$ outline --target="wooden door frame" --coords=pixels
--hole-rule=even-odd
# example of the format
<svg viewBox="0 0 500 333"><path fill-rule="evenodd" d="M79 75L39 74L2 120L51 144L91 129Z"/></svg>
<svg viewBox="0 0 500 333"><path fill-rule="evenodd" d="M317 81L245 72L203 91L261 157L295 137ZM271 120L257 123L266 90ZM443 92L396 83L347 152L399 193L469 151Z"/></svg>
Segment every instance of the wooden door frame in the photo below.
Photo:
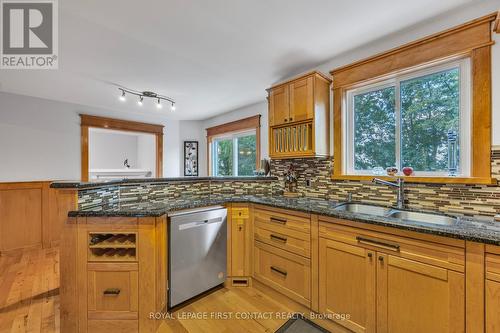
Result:
<svg viewBox="0 0 500 333"><path fill-rule="evenodd" d="M89 180L89 150L88 146L89 128L100 128L113 130L137 132L155 135L156 149L156 177L161 179L163 172L163 130L164 126L155 124L151 124L117 119L80 114L81 124L80 122L81 130L81 181L85 182Z"/></svg>

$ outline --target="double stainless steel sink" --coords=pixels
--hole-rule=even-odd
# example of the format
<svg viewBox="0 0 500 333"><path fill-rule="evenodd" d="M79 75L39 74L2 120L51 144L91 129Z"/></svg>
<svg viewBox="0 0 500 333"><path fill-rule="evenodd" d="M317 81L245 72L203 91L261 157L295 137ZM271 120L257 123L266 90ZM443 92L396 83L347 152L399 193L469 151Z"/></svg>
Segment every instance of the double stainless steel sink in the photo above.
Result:
<svg viewBox="0 0 500 333"><path fill-rule="evenodd" d="M457 218L444 215L429 213L425 213L402 210L385 207L380 206L356 203L345 203L333 208L338 211L343 211L353 213L367 214L382 217L386 217L395 218L407 221L440 225L452 225L457 222Z"/></svg>

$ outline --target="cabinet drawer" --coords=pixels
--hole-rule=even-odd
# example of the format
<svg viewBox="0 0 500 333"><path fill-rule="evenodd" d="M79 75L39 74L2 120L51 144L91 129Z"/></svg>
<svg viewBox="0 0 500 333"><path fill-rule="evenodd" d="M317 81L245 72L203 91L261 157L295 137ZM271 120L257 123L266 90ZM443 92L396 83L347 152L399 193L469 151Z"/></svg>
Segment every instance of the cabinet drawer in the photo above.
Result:
<svg viewBox="0 0 500 333"><path fill-rule="evenodd" d="M113 319L120 320L129 320L138 319L138 265L135 263L118 263L114 264L102 263L88 263L88 316L89 320Z"/></svg>
<svg viewBox="0 0 500 333"><path fill-rule="evenodd" d="M266 228L257 226L255 229L255 239L267 244L275 246L281 249L285 250L310 258L310 235L305 233L293 231L276 227Z"/></svg>
<svg viewBox="0 0 500 333"><path fill-rule="evenodd" d="M457 247L430 241L406 237L390 234L391 230L386 233L347 226L322 220L319 225L319 236L325 238L382 252L436 266L457 271L463 273L465 265L465 249L462 247ZM457 240L457 246L463 242ZM333 219L342 223L343 220Z"/></svg>
<svg viewBox="0 0 500 333"><path fill-rule="evenodd" d="M97 333L110 333L114 332L127 333L138 333L138 320L88 320L88 332Z"/></svg>
<svg viewBox="0 0 500 333"><path fill-rule="evenodd" d="M280 226L287 229L292 230L298 231L306 233L310 233L310 215L303 213L290 214L287 210L279 209L264 209L261 207L254 210L254 220L256 224Z"/></svg>
<svg viewBox="0 0 500 333"><path fill-rule="evenodd" d="M305 258L257 241L255 241L254 256L254 278L284 294L294 300L309 307L310 305L310 285L311 283L310 260Z"/></svg>
<svg viewBox="0 0 500 333"><path fill-rule="evenodd" d="M231 210L231 214L233 218L240 218L244 219L249 218L249 208L247 207L232 207Z"/></svg>

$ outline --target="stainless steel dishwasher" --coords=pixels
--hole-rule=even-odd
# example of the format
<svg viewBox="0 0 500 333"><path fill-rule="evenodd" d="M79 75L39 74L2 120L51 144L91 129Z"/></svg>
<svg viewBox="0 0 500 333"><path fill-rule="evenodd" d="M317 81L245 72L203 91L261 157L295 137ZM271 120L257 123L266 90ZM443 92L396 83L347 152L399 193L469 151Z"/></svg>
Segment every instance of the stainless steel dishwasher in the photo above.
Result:
<svg viewBox="0 0 500 333"><path fill-rule="evenodd" d="M212 206L198 209L180 211L169 214L169 298L169 309L223 283L226 277L227 237L227 210L221 206Z"/></svg>

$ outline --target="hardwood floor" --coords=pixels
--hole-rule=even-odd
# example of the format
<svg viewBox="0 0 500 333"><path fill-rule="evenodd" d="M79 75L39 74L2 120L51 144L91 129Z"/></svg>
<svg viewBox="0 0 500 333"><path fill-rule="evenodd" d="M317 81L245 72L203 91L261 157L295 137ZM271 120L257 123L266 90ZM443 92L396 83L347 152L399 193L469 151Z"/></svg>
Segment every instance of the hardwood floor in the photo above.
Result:
<svg viewBox="0 0 500 333"><path fill-rule="evenodd" d="M57 248L36 250L5 256L0 256L0 333L37 332L59 332L59 252ZM254 287L223 288L192 303L173 313L170 318L163 319L157 333L248 332L274 332L287 321L287 315L297 312L309 313L304 307L273 291ZM205 316L193 319L192 315Z"/></svg>
<svg viewBox="0 0 500 333"><path fill-rule="evenodd" d="M56 248L41 250L35 250L0 256L0 333L35 332L59 332L59 254Z"/></svg>

